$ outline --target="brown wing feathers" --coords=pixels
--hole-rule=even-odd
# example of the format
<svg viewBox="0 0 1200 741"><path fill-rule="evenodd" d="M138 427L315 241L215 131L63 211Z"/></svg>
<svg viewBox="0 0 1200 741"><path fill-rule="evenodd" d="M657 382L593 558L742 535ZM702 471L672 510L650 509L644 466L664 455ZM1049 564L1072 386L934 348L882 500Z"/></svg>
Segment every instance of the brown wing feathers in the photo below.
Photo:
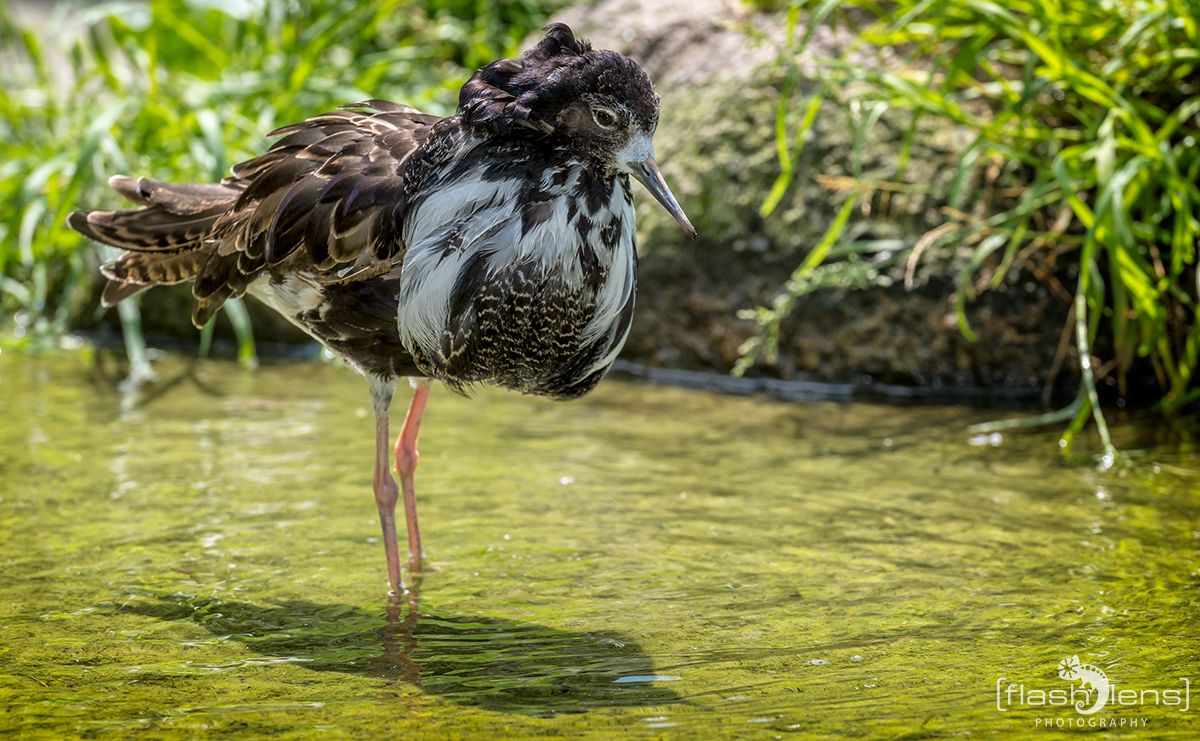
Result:
<svg viewBox="0 0 1200 741"><path fill-rule="evenodd" d="M155 285L169 285L187 281L195 277L200 271L209 257L206 251L186 248L175 250L164 250L151 253L137 252L127 252L114 262L101 266L101 272L109 280L100 299L103 306L112 306L125 298Z"/></svg>
<svg viewBox="0 0 1200 741"><path fill-rule="evenodd" d="M237 191L223 185L177 185L145 179L135 179L115 175L109 182L111 187L126 198L145 207L134 211L100 211L71 213L68 223L78 231L96 241L130 250L147 251L176 248L197 242L236 197Z"/></svg>
<svg viewBox="0 0 1200 741"><path fill-rule="evenodd" d="M391 261L403 254L398 232L406 208L402 172L406 159L424 141L437 118L387 101L368 101L275 130L271 135L282 137L263 155L233 167L232 176L219 184L177 184L118 176L109 181L114 190L143 208L132 211L75 212L68 220L71 226L93 240L129 250L101 270L109 280L101 301L108 306L151 285L195 281L193 322L201 327L228 297L240 295L263 270L279 268L325 272L354 261Z"/></svg>

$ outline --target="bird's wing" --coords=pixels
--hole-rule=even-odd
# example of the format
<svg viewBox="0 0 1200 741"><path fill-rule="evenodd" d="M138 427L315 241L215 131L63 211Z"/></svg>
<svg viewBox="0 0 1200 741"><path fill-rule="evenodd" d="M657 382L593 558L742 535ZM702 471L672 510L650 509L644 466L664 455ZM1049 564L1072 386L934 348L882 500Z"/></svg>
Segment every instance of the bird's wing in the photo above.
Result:
<svg viewBox="0 0 1200 741"><path fill-rule="evenodd" d="M406 183L405 168L441 118L390 102L372 99L278 129L271 135L282 137L263 155L233 167L233 176L213 185L176 184L118 176L109 181L114 190L143 208L125 211L75 212L68 219L72 227L94 240L128 250L101 270L112 283L103 296L108 305L154 284L194 281L194 324L202 327L228 297L239 296L264 272L298 273L319 283L349 282L387 272L404 257L401 228L412 184Z"/></svg>
<svg viewBox="0 0 1200 741"><path fill-rule="evenodd" d="M372 100L338 109L274 131L270 135L282 137L265 154L235 166L226 184L241 191L235 203L213 226L207 242L216 249L196 277L193 292L196 299L193 321L202 324L227 297L240 295L254 279L265 271L300 272L322 283L348 281L378 275L403 259L405 247L401 240L401 227L407 204L404 172L406 164L441 118L389 101Z"/></svg>
<svg viewBox="0 0 1200 741"><path fill-rule="evenodd" d="M285 264L292 269L310 269L326 274L343 273L348 266L395 261L404 255L399 231L407 205L404 174L405 163L426 139L439 117L387 101L370 100L275 130L271 135L282 137L263 155L233 167L232 182L242 190L234 206L213 226L212 239L219 243L217 255L230 260L239 272L250 273Z"/></svg>

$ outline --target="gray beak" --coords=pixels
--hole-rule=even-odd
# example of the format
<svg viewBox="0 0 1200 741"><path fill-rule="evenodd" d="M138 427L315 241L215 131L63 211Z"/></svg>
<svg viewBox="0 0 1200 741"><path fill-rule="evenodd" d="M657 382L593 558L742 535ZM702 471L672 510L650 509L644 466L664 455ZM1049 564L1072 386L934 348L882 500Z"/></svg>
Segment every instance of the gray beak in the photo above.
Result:
<svg viewBox="0 0 1200 741"><path fill-rule="evenodd" d="M643 161L630 164L633 177L646 187L661 205L675 218L689 238L695 238L697 233L666 183L653 157L648 157Z"/></svg>

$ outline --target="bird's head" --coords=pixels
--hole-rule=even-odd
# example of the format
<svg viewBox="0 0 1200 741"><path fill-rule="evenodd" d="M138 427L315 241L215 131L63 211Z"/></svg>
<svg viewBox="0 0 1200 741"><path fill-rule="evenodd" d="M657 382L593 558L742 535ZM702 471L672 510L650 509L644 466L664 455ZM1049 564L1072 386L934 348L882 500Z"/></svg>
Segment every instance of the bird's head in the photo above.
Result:
<svg viewBox="0 0 1200 741"><path fill-rule="evenodd" d="M518 58L498 60L478 70L460 91L459 114L463 122L481 135L528 139L532 142L555 139L566 142L573 156L608 171L627 174L640 181L672 215L691 238L697 234L662 177L654 158L653 137L659 119L659 99L648 76L636 62L616 52L592 49L586 41L577 39L565 23L547 25L545 38Z"/></svg>

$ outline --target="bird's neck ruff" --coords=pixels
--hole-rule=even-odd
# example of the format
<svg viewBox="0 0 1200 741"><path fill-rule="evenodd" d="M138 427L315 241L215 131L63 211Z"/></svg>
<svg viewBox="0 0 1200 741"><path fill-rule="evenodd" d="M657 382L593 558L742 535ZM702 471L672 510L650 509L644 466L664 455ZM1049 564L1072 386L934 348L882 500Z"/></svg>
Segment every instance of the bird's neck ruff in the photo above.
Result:
<svg viewBox="0 0 1200 741"><path fill-rule="evenodd" d="M635 282L634 214L629 179L573 159L554 147L545 152L499 137L480 138L463 128L443 133L455 146L441 148L444 155L438 166L431 166L405 220L403 239L408 246L402 270L398 320L401 339L430 374L453 384L488 382L555 396L576 395L585 380L589 389L609 367L627 336Z"/></svg>

